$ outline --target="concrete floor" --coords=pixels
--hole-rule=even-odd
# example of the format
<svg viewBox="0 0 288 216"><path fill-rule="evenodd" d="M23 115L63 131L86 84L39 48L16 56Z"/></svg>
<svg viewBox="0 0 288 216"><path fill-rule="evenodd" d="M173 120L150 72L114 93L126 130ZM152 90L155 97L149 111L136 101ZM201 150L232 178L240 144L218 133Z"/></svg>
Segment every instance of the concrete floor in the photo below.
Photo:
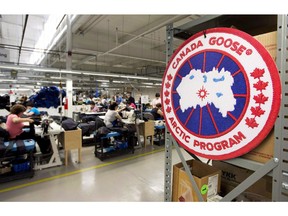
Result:
<svg viewBox="0 0 288 216"><path fill-rule="evenodd" d="M66 202L64 201L82 202L164 202L164 152L164 146L152 146L148 145L146 148L136 149L134 154L130 153L101 161L94 156L94 147L86 147L82 148L82 161L79 165L75 160L77 160L77 151L71 151L68 166L59 166L35 171L35 176L30 179L22 179L0 184L0 201L9 202L52 202ZM177 152L173 148L172 160L173 164L181 162ZM192 158L183 150L184 158ZM62 159L64 152L60 152Z"/></svg>
<svg viewBox="0 0 288 216"><path fill-rule="evenodd" d="M86 147L82 148L82 161L79 165L76 161L77 159L77 151L72 151L69 158L69 166L64 166L54 167L36 171L34 177L30 179L22 179L0 184L0 192L1 212L24 216L33 213L45 216L58 215L63 215L78 216L83 214L97 215L104 212L108 215L117 215L134 216L138 214L143 215L152 215L156 214L173 216L178 215L185 215L192 214L203 215L203 211L206 215L223 216L223 211L233 212L233 215L243 215L243 210L259 214L260 210L262 215L273 215L274 209L283 209L287 206L273 203L265 203L265 206L255 206L255 203L233 202L227 203L202 203L164 202L164 146L158 146L154 145L145 148L137 149L134 154L131 153L102 161L94 156L94 147ZM181 161L175 149L172 149L172 165ZM186 160L191 159L191 156L181 149L182 154ZM63 152L60 152L61 158L63 158Z"/></svg>

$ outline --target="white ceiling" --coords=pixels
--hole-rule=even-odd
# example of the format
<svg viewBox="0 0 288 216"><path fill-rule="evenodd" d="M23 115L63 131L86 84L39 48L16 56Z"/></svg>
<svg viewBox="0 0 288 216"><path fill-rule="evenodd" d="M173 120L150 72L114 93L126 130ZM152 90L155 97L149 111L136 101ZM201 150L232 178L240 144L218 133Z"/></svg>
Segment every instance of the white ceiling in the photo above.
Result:
<svg viewBox="0 0 288 216"><path fill-rule="evenodd" d="M166 26L172 22L175 28L186 23L197 19L202 16L196 15L73 15L76 17L70 25L67 17L71 18L74 16L64 16L57 29L55 28L54 38L63 30L64 34L60 38L49 50L48 47L35 47L35 46L50 15L0 15L0 50L5 50L10 57L0 62L1 78L0 87L5 88L10 83L12 66L16 65L17 77L13 83L18 85L27 84L36 86L37 82L42 82L41 85L52 85L52 81L60 82L55 77L61 78L64 83L66 78L73 79L73 87L88 88L97 83L101 86L101 80L106 81L106 88L117 87L123 87L123 84L113 83L113 80L136 83L139 88L145 87L142 79L134 79L133 76L150 78L147 82L158 84L157 89L161 84L161 79L165 69L166 63ZM30 59L31 55L36 52L45 56L37 65L31 64ZM80 75L66 75L65 70L95 74L99 73L102 76ZM103 76L108 74L112 74L117 76L124 75L131 76L131 78L126 78ZM183 41L174 39L173 44L175 50ZM71 58L67 54L68 50L72 52ZM71 35L68 27L65 31L67 27L71 26Z"/></svg>

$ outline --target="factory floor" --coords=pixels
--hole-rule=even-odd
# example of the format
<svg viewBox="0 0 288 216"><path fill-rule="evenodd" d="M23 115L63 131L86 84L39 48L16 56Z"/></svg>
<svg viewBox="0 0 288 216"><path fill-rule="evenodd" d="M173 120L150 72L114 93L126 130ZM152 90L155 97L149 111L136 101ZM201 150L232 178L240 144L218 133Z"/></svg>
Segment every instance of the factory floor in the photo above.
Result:
<svg viewBox="0 0 288 216"><path fill-rule="evenodd" d="M106 159L102 161L94 156L94 146L82 147L82 163L77 163L78 156L77 150L72 150L69 156L67 167L64 165L35 171L35 175L31 178L16 180L0 184L0 200L6 202L20 201L25 202L51 201L58 202L72 201L77 202L87 201L94 202L117 202L121 201L128 202L164 202L164 175L165 155L164 146L148 145L146 147L136 149L134 154L130 153ZM172 159L173 164L180 162L180 158L173 148ZM191 158L187 153L183 150L183 154ZM61 158L63 158L64 153L60 151Z"/></svg>
<svg viewBox="0 0 288 216"><path fill-rule="evenodd" d="M84 209L88 212L95 214L108 209L110 214L118 214L127 216L144 213L152 213L156 211L162 214L168 215L189 214L193 212L200 215L204 207L206 213L213 215L220 215L221 211L217 213L222 204L227 209L233 210L247 208L254 209L255 205L251 206L243 203L235 205L235 202L225 203L209 203L209 208L206 208L207 203L186 203L164 202L165 198L164 192L165 160L165 146L149 145L135 150L134 154L130 153L106 159L102 161L94 156L94 146L82 147L82 159L81 164L77 162L78 158L77 149L70 152L67 166L64 165L35 171L35 175L31 178L16 180L4 183L0 183L0 204L3 211L9 213L12 207L14 214L27 215L31 215L31 209L41 211L41 215L50 215L53 213L60 213L66 215L81 215ZM172 165L181 161L176 149L172 149ZM191 159L190 155L181 148L180 150L186 160ZM60 155L64 162L64 153L62 149Z"/></svg>

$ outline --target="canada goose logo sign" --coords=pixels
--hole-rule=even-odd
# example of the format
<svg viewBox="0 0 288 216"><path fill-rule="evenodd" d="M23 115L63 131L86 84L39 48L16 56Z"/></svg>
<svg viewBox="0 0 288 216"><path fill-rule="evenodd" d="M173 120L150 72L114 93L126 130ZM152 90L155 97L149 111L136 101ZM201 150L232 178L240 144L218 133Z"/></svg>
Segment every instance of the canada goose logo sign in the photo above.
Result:
<svg viewBox="0 0 288 216"><path fill-rule="evenodd" d="M266 49L253 37L237 29L225 28L214 28L196 34L183 43L173 55L168 64L163 78L162 97L163 110L166 124L173 137L183 148L196 155L215 160L224 160L233 158L243 155L259 145L272 129L277 117L280 108L281 96L281 84L276 64Z"/></svg>

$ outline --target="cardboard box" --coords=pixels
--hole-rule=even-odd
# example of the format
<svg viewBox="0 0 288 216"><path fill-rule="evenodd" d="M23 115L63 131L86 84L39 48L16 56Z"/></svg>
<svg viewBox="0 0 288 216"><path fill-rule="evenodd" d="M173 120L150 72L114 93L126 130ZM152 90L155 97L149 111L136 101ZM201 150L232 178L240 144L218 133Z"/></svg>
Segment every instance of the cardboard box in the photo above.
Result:
<svg viewBox="0 0 288 216"><path fill-rule="evenodd" d="M275 139L274 132L274 128L273 128L264 140L255 148L246 154L245 154L240 157L247 159L262 163L266 163L269 160L274 157L274 145Z"/></svg>
<svg viewBox="0 0 288 216"><path fill-rule="evenodd" d="M153 120L149 120L149 121L139 124L139 131L141 135L145 136L154 135L154 122Z"/></svg>
<svg viewBox="0 0 288 216"><path fill-rule="evenodd" d="M277 47L277 31L272 31L274 32L271 32L255 36L253 37L256 39L263 45L270 54L276 63Z"/></svg>
<svg viewBox="0 0 288 216"><path fill-rule="evenodd" d="M223 198L226 195L236 187L253 173L253 171L240 167L221 161L213 161L212 165L214 168L222 170L221 183L221 190L220 194ZM272 176L265 176L260 179L251 186L244 192L238 196L235 200L238 201L272 201Z"/></svg>
<svg viewBox="0 0 288 216"><path fill-rule="evenodd" d="M262 143L254 149L241 157L248 159L262 163L266 163L269 160L274 157L274 145L275 139L274 132L274 128L273 128ZM255 38L265 47L275 61L276 63L277 47L277 31L267 33L255 36L253 37Z"/></svg>
<svg viewBox="0 0 288 216"><path fill-rule="evenodd" d="M212 197L216 195L220 191L221 171L216 168L201 162L194 160L188 160L187 164L192 170L192 175L202 195L204 201L207 201L207 197ZM198 198L196 192L193 187L188 175L185 171L182 162L174 165L173 168L173 174L172 197L172 201L179 202L179 201L186 202L198 201Z"/></svg>
<svg viewBox="0 0 288 216"><path fill-rule="evenodd" d="M65 131L59 134L58 137L59 142L60 142L65 150L77 149L82 147L82 130L78 128L79 129L75 130Z"/></svg>
<svg viewBox="0 0 288 216"><path fill-rule="evenodd" d="M143 135L144 139L144 146L146 146L147 139L149 136L151 140L150 142L152 146L153 144L154 128L154 122L153 120L149 120L149 121L139 124L138 129L139 127L139 134L142 135Z"/></svg>
<svg viewBox="0 0 288 216"><path fill-rule="evenodd" d="M78 128L77 129L77 130L64 131L58 135L58 140L62 145L65 151L65 165L68 165L68 152L69 150L78 149L78 163L82 162L81 161L81 157L82 139L82 130Z"/></svg>

